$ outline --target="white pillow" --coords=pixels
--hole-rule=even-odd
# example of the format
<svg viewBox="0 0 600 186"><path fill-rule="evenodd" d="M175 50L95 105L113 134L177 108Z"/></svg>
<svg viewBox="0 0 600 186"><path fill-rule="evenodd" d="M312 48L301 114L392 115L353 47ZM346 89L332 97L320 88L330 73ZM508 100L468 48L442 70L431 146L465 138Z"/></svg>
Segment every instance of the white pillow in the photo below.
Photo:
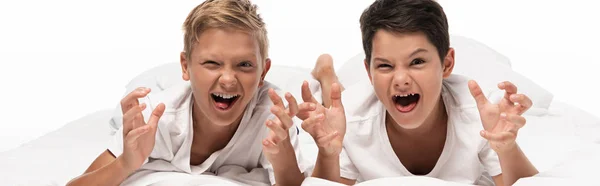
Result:
<svg viewBox="0 0 600 186"><path fill-rule="evenodd" d="M451 36L451 46L456 50L455 55L456 62L453 73L467 76L475 80L480 84L482 88L489 91L498 89L497 84L503 81L510 81L518 87L518 92L528 95L533 100L533 107L526 113L530 115L541 115L546 114L554 95L534 82L511 69L511 63L506 57L483 44L471 39L459 36ZM368 78L363 62L365 57L364 53L360 53L345 63L337 72L337 73L342 84L347 87L360 80ZM492 95L495 97L503 95Z"/></svg>
<svg viewBox="0 0 600 186"><path fill-rule="evenodd" d="M161 91L181 81L185 81L182 78L182 72L181 67L179 62L173 62L160 65L145 71L139 75L135 77L125 86L126 90L124 96L133 90L138 87L147 87L152 89L152 92L156 92Z"/></svg>

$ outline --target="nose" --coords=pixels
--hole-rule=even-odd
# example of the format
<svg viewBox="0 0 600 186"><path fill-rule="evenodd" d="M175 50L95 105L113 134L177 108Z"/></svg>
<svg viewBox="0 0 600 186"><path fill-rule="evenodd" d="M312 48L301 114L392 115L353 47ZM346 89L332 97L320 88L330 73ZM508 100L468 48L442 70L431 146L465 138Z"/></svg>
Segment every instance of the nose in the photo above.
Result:
<svg viewBox="0 0 600 186"><path fill-rule="evenodd" d="M395 89L399 91L407 91L409 90L412 83L412 79L410 77L409 73L404 70L399 70L394 73L393 84Z"/></svg>
<svg viewBox="0 0 600 186"><path fill-rule="evenodd" d="M236 75L234 71L230 69L224 69L220 77L219 78L219 85L227 90L230 90L235 88L237 84L237 80Z"/></svg>

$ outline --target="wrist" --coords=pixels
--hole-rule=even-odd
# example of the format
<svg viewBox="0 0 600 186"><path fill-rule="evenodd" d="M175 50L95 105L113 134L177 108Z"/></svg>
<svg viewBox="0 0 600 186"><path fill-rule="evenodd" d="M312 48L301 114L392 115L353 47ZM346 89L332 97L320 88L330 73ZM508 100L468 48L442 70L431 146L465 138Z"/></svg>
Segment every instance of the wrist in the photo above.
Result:
<svg viewBox="0 0 600 186"><path fill-rule="evenodd" d="M295 152L293 146L290 141L288 137L284 140L279 142L278 147L279 151L277 153L273 154L268 154L268 156L267 156L269 160L272 164L274 168L279 167L279 165L284 165L281 167L285 167L285 165L293 160L294 164L296 161Z"/></svg>
<svg viewBox="0 0 600 186"><path fill-rule="evenodd" d="M133 172L138 169L129 166L125 159L121 155L116 158L114 162L116 167L120 170L122 171L118 171L123 173L123 174L128 176L129 175L133 173Z"/></svg>
<svg viewBox="0 0 600 186"><path fill-rule="evenodd" d="M499 156L511 156L509 155L517 153L521 151L520 148L516 142L512 142L514 143L507 144L504 148L500 149L496 152L498 155Z"/></svg>
<svg viewBox="0 0 600 186"><path fill-rule="evenodd" d="M327 148L319 147L318 152L318 158L329 159L339 159L340 152L338 151L331 150L331 148Z"/></svg>

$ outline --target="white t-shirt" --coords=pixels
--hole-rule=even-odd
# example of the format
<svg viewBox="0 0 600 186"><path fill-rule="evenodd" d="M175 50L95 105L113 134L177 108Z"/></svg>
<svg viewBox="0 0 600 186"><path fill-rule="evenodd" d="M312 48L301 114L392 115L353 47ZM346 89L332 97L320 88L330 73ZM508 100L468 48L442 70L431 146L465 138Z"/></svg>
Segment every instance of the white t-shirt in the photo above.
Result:
<svg viewBox="0 0 600 186"><path fill-rule="evenodd" d="M264 174L255 175L252 181L261 180L275 184L273 169L270 163L262 154L262 140L267 137L269 129L265 125L266 119L274 118L270 111L272 103L267 94L269 88L278 89L267 81L257 92L247 106L242 119L233 137L224 148L211 154L202 164L196 166L190 165L190 155L193 136L192 111L192 94L189 82L184 82L172 86L160 92L155 92L138 101L148 104L143 113L146 122L154 108L160 103L164 103L166 107L164 114L159 121L154 148L145 164L138 170L169 171L183 172L193 174L231 175L231 172L219 172L226 170L232 170L239 171L239 169L231 169L231 166L243 167L246 171L254 173L263 172ZM122 127L122 112L115 112L111 126L121 127L114 134L114 141L108 149L116 156L122 155L123 145ZM302 156L297 135L298 127L292 127L289 131L292 144L295 150L299 168L301 172L308 173L312 167L312 163L306 161ZM254 170L262 167L268 171Z"/></svg>
<svg viewBox="0 0 600 186"><path fill-rule="evenodd" d="M426 176L454 182L489 185L493 183L487 174L494 176L502 173L497 155L489 146L487 141L478 134L483 128L475 102L470 93L467 86L468 78L456 75L452 75L443 81L442 96L448 114L447 135L443 150L434 168ZM397 157L390 143L385 125L386 111L383 104L378 100L371 84L366 81L351 87L344 91L343 99L347 117L347 130L343 143L344 147L340 157L341 176L348 179L363 181L386 177L413 176L403 165Z"/></svg>

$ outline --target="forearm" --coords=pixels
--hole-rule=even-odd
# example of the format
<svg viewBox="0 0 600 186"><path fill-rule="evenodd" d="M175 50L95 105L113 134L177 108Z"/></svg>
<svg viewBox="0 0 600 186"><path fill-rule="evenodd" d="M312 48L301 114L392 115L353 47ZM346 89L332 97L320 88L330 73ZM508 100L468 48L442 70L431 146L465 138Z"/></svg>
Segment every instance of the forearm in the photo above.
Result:
<svg viewBox="0 0 600 186"><path fill-rule="evenodd" d="M117 186L121 184L133 171L125 169L120 158L117 158L109 164L103 167L92 172L87 173L72 180L66 185L70 186L88 185L107 186Z"/></svg>
<svg viewBox="0 0 600 186"><path fill-rule="evenodd" d="M525 177L530 177L535 175L539 172L528 159L518 145L519 144L515 144L515 147L502 153L498 153L498 155L502 171L503 179L505 185L511 185L515 183L519 179Z"/></svg>
<svg viewBox="0 0 600 186"><path fill-rule="evenodd" d="M290 143L290 139L288 138L279 145L283 145L282 146L279 153L271 159L277 185L301 185L304 179L304 175L300 171L297 161L293 145Z"/></svg>
<svg viewBox="0 0 600 186"><path fill-rule="evenodd" d="M326 155L319 153L316 161L314 170L312 176L315 177L341 183L340 167L339 154L337 155ZM321 152L321 150L318 151Z"/></svg>

